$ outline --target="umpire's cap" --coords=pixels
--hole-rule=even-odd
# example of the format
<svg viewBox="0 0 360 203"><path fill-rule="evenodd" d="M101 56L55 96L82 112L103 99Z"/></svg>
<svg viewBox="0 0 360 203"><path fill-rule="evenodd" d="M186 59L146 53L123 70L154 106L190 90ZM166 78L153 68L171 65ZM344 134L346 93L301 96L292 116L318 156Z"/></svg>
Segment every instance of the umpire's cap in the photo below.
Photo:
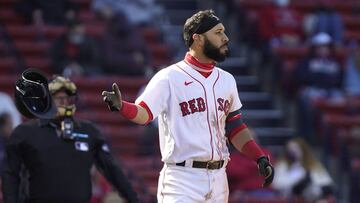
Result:
<svg viewBox="0 0 360 203"><path fill-rule="evenodd" d="M48 81L46 77L39 71L34 69L26 69L21 75L15 83L15 103L17 108L22 115L28 118L34 118L49 119L54 118L57 112L57 109L53 101L48 88Z"/></svg>

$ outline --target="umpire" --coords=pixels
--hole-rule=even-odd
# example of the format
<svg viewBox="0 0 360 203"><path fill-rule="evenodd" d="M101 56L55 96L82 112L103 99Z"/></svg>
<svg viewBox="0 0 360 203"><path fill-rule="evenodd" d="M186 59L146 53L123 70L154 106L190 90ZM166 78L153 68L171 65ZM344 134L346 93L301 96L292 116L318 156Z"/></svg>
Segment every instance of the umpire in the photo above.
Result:
<svg viewBox="0 0 360 203"><path fill-rule="evenodd" d="M7 145L6 150L5 166L3 176L3 193L4 203L18 203L21 196L25 197L25 203L89 203L92 194L90 170L94 163L97 168L113 186L119 193L123 197L130 203L138 202L138 199L129 182L114 160L104 139L97 128L89 122L75 119L73 116L75 111L75 104L77 96L77 89L74 83L63 77L57 75L48 85L54 105L57 109L57 113L55 117L51 119L43 119L46 115L39 119L32 119L27 122L22 124L15 128ZM32 93L36 94L36 85L41 85L38 79L34 82L27 80L23 73L21 82L28 83L23 86L15 85L19 93L25 92L18 89L22 87L31 89L29 94L23 94L28 99L40 98L36 96L31 96ZM20 183L24 181L21 172L24 168L27 173L27 177L28 188L26 194L22 194ZM36 106L36 102L30 102L28 104ZM45 88L37 88L40 90Z"/></svg>

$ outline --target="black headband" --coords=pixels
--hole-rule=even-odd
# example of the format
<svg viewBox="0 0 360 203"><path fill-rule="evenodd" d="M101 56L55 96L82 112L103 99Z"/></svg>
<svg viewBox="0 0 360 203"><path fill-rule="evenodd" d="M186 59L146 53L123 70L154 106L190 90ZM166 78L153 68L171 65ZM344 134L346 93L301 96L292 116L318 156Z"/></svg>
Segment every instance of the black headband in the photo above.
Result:
<svg viewBox="0 0 360 203"><path fill-rule="evenodd" d="M220 23L220 19L214 15L213 16L206 18L203 19L199 25L197 29L195 29L193 34L202 34L208 31L218 24Z"/></svg>
<svg viewBox="0 0 360 203"><path fill-rule="evenodd" d="M189 44L189 48L192 45L193 41L192 35L195 34L202 34L208 31L218 24L221 23L219 18L217 16L213 15L212 16L205 18L202 19L198 26L193 32L189 33L190 35Z"/></svg>

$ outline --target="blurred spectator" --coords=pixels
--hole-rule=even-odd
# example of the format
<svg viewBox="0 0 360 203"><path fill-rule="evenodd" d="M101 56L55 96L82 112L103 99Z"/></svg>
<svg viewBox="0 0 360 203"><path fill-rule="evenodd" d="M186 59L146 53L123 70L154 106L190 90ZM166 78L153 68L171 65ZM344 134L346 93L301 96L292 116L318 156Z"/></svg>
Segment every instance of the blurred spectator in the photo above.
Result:
<svg viewBox="0 0 360 203"><path fill-rule="evenodd" d="M231 159L227 166L227 172L228 176L229 186L230 193L245 193L250 196L253 195L259 197L267 197L276 195L271 188L263 188L262 185L263 181L263 177L259 175L258 170L256 163L238 151L236 150L231 150ZM270 156L270 151L263 149L264 153Z"/></svg>
<svg viewBox="0 0 360 203"><path fill-rule="evenodd" d="M235 27L236 27L234 31L235 31L239 41L243 44L247 45L252 48L258 48L261 44L259 33L258 19L256 13L252 12L241 4L242 1L234 0L230 1L219 1L222 2L226 7L226 13L225 13L227 18L235 18L237 23Z"/></svg>
<svg viewBox="0 0 360 203"><path fill-rule="evenodd" d="M292 46L299 45L303 37L302 22L302 16L298 12L298 11L290 7L291 0L273 0L273 3L265 6L260 10L259 21L259 28L260 36L266 43L272 47L281 45L288 46Z"/></svg>
<svg viewBox="0 0 360 203"><path fill-rule="evenodd" d="M356 203L359 201L360 193L359 195L360 187L360 172L359 174L360 166L360 154L359 157L353 161L350 174L350 203Z"/></svg>
<svg viewBox="0 0 360 203"><path fill-rule="evenodd" d="M93 10L98 13L107 13L111 10L116 14L125 14L130 23L137 26L148 25L152 25L156 23L162 19L163 9L158 5L156 5L154 0L93 0L92 5Z"/></svg>
<svg viewBox="0 0 360 203"><path fill-rule="evenodd" d="M298 11L291 7L291 0L270 0L266 5L259 10L258 28L261 58L261 67L268 67L260 72L264 78L264 81L268 81L270 90L276 92L279 79L283 65L281 57L275 51L277 47L288 47L299 46L303 40L302 17Z"/></svg>
<svg viewBox="0 0 360 203"><path fill-rule="evenodd" d="M321 199L326 199L332 196L334 188L333 182L327 171L317 159L315 158L313 153L303 139L299 138L295 138L288 141L285 147L284 155L278 161L275 165L275 171L276 171L273 184L272 183L273 188L277 190L286 197L290 197L293 195L303 198L307 202L314 202Z"/></svg>
<svg viewBox="0 0 360 203"><path fill-rule="evenodd" d="M0 92L0 114L4 113L8 113L10 115L12 123L12 127L15 128L21 122L21 118L20 114L16 108L16 107L11 97L4 93Z"/></svg>
<svg viewBox="0 0 360 203"><path fill-rule="evenodd" d="M16 6L16 10L25 17L26 20L28 20L28 23L32 23L36 25L41 25L45 24L54 25L63 25L69 20L75 18L75 10L77 9L76 5L69 0L50 0L52 1L44 0L21 0Z"/></svg>
<svg viewBox="0 0 360 203"><path fill-rule="evenodd" d="M112 74L132 76L143 76L145 72L149 65L149 58L147 48L143 38L139 34L134 28L127 20L124 16L119 14L111 18L108 22L107 29L101 39L102 52L102 65L104 72L108 74Z"/></svg>
<svg viewBox="0 0 360 203"><path fill-rule="evenodd" d="M322 32L329 34L332 38L336 46L342 44L343 40L344 27L343 22L341 17L338 13L333 7L333 1L329 0L317 0L317 5L316 9L305 17L304 23L307 34L310 37Z"/></svg>
<svg viewBox="0 0 360 203"><path fill-rule="evenodd" d="M104 177L93 167L91 170L91 174L92 190L92 195L90 203L103 203L104 199L109 192L111 191L111 187ZM115 192L116 196L119 196L116 194Z"/></svg>
<svg viewBox="0 0 360 203"><path fill-rule="evenodd" d="M62 74L67 77L78 75L93 75L98 74L102 71L99 66L99 49L97 44L94 39L86 34L85 25L80 22L76 20L68 22L65 33L60 36L54 43L51 48L50 54L52 59L52 65L54 69L54 73L58 74Z"/></svg>
<svg viewBox="0 0 360 203"><path fill-rule="evenodd" d="M0 138L2 138L6 139L10 136L13 129L13 125L10 114L6 113L1 113L0 116L0 134L1 134Z"/></svg>
<svg viewBox="0 0 360 203"><path fill-rule="evenodd" d="M125 200L117 195L115 192L109 192L105 197L103 203L126 203L126 200Z"/></svg>
<svg viewBox="0 0 360 203"><path fill-rule="evenodd" d="M293 79L300 90L298 97L298 131L301 135L306 137L307 141L313 144L315 143L314 136L314 125L315 121L314 117L316 114L314 106L314 102L318 99L327 99L331 102L338 102L343 101L342 81L343 77L343 70L341 66L340 61L336 58L334 49L332 45L332 39L327 33L320 33L312 38L310 48L308 54L305 58L301 59L294 72Z"/></svg>
<svg viewBox="0 0 360 203"><path fill-rule="evenodd" d="M227 165L227 172L229 184L229 188L230 192L240 191L249 192L253 191L258 192L258 195L262 195L260 193L266 194L271 192L271 188L262 188L262 184L264 180L264 177L260 176L258 172L257 164L251 159L240 152L231 146L229 149L231 154L230 160ZM271 159L269 160L274 160L270 151L266 149L261 149L265 152L263 153ZM250 130L252 136L255 141L258 142L257 136L253 130Z"/></svg>
<svg viewBox="0 0 360 203"><path fill-rule="evenodd" d="M352 51L347 60L346 65L344 77L344 84L346 92L349 96L353 96L360 97L360 48L357 44L357 46L352 48Z"/></svg>
<svg viewBox="0 0 360 203"><path fill-rule="evenodd" d="M2 174L3 166L3 161L5 153L5 146L6 140L10 137L13 127L13 125L10 114L6 113L1 113L0 116L0 174Z"/></svg>

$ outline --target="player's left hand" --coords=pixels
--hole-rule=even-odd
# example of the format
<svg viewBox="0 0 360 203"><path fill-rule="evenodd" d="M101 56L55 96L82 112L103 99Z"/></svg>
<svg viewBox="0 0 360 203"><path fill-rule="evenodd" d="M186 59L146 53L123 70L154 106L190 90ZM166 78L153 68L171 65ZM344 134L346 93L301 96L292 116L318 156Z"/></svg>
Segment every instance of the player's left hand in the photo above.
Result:
<svg viewBox="0 0 360 203"><path fill-rule="evenodd" d="M265 177L264 184L263 182L263 187L267 187L268 186L272 183L274 176L274 172L275 172L273 167L270 162L268 157L262 156L264 157L260 157L257 161L258 166L260 174L261 175Z"/></svg>

